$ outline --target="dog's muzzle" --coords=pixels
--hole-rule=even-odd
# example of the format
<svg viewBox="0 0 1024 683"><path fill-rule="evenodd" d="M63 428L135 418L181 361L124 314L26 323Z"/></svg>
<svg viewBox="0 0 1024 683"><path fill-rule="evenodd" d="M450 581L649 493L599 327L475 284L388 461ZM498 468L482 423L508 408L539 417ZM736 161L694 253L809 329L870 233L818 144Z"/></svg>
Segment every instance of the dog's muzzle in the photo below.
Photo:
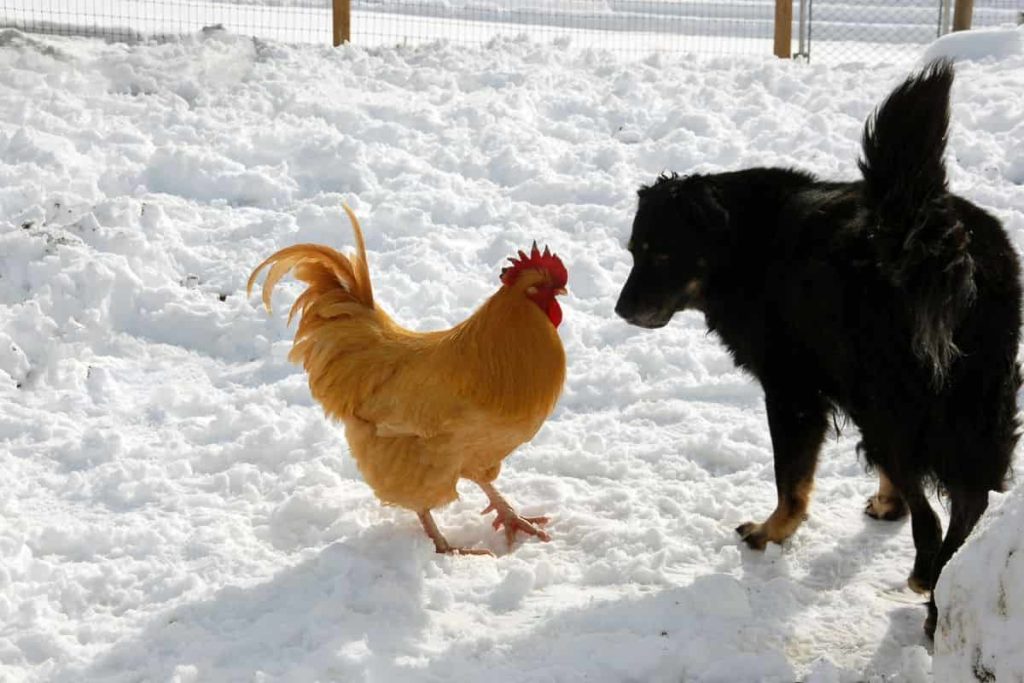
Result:
<svg viewBox="0 0 1024 683"><path fill-rule="evenodd" d="M636 302L630 295L631 291L627 284L621 293L615 308L616 314L630 324L649 329L655 329L667 325L675 312L672 308L667 310L658 307Z"/></svg>
<svg viewBox="0 0 1024 683"><path fill-rule="evenodd" d="M671 320L672 313L666 315L658 311L651 311L631 312L623 310L621 303L616 307L616 313L628 323L632 325L649 329L655 329L663 327Z"/></svg>

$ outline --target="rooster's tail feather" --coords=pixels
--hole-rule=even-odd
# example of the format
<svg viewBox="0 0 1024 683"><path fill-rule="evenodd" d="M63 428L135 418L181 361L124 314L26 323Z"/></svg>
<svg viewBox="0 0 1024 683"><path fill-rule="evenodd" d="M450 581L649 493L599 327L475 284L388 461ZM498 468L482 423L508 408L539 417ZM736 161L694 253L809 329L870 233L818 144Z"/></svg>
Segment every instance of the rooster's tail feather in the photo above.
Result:
<svg viewBox="0 0 1024 683"><path fill-rule="evenodd" d="M358 309L374 309L374 301L363 236L358 219L348 205L343 205L353 228L357 250L355 254L347 256L329 247L315 244L298 244L277 251L256 267L247 282L247 293L251 294L254 285L260 273L269 266L269 271L262 287L262 300L267 310L271 311L271 294L278 281L291 270L297 279L308 284L307 288L295 301L289 313L289 324L296 313L301 313L303 320L312 316L321 319L329 319L354 313Z"/></svg>

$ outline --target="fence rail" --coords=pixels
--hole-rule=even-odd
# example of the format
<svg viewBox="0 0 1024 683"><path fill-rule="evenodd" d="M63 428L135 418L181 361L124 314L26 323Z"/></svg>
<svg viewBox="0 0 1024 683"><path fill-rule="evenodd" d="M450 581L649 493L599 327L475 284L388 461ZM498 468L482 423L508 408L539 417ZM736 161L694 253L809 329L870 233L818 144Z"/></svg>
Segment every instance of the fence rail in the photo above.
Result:
<svg viewBox="0 0 1024 683"><path fill-rule="evenodd" d="M279 0L0 0L0 26L35 32L96 35L116 41L194 33L207 26L220 25L230 31L284 42L328 44L345 40L364 45L403 45L443 39L458 44L481 44L497 36L528 34L541 41L567 37L574 45L604 48L636 57L655 51L683 53L800 55L827 61L889 61L901 58L950 29L954 14L960 23L973 17L974 26L1017 23L1024 14L1024 0L954 0L937 0Z"/></svg>

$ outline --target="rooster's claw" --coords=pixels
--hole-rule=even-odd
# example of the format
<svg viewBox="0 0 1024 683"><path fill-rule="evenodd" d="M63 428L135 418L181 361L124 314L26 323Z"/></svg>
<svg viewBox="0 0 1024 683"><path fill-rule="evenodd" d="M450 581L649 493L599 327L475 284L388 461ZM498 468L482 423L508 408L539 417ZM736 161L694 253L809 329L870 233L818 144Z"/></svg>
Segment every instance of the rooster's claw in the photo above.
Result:
<svg viewBox="0 0 1024 683"><path fill-rule="evenodd" d="M527 534L546 542L551 540L551 536L540 527L549 523L549 518L544 516L534 517L521 517L490 483L477 482L488 496L490 503L480 514L484 515L494 511L498 515L492 523L494 530L500 530L503 526L509 547L511 548L517 531L522 531Z"/></svg>
<svg viewBox="0 0 1024 683"><path fill-rule="evenodd" d="M521 531L529 535L535 536L541 540L546 542L551 540L551 536L541 527L549 522L549 518L545 516L533 517L524 517L512 512L506 515L500 515L491 523L494 529L499 530L504 526L505 533L509 546L513 544L516 532Z"/></svg>

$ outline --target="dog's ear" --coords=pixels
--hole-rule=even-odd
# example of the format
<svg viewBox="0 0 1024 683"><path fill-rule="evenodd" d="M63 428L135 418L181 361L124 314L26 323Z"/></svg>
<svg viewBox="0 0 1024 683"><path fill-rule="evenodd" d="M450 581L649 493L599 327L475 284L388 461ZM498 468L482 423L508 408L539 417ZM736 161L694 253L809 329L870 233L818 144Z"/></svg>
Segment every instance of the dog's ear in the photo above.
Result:
<svg viewBox="0 0 1024 683"><path fill-rule="evenodd" d="M732 242L732 234L730 216L728 211L725 207L719 190L714 183L706 179L701 179L692 193L688 193L689 207L693 215L694 223L699 226L708 235L718 240Z"/></svg>
<svg viewBox="0 0 1024 683"><path fill-rule="evenodd" d="M676 172L663 172L658 176L654 182L648 185L641 185L637 191L638 197L642 199L646 196L662 190L666 190L670 197L674 195L674 189L680 178Z"/></svg>
<svg viewBox="0 0 1024 683"><path fill-rule="evenodd" d="M639 187L638 193L641 204L647 200L651 202L649 206L656 207L668 220L673 213L675 218L713 242L731 245L733 236L729 212L725 207L720 191L712 177L698 174L682 177L673 173L660 175L653 184Z"/></svg>

